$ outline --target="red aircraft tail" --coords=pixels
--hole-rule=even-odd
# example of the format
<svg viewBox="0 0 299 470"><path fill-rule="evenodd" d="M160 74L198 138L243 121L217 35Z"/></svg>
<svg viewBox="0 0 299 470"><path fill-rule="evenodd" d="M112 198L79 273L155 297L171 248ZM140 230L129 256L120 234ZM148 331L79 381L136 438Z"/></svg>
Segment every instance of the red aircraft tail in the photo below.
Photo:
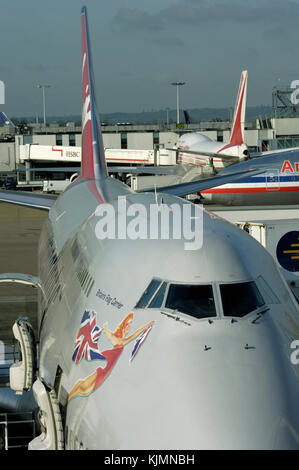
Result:
<svg viewBox="0 0 299 470"><path fill-rule="evenodd" d="M246 102L247 86L247 82L248 72L244 70L241 75L240 83L235 108L232 127L230 137L230 145L242 145L244 142L244 136L245 114Z"/></svg>
<svg viewBox="0 0 299 470"><path fill-rule="evenodd" d="M81 173L81 177L88 179L97 179L101 180L105 179L108 175L100 124L96 106L92 60L89 39L89 34L86 7L83 7L81 13L82 35L82 150Z"/></svg>

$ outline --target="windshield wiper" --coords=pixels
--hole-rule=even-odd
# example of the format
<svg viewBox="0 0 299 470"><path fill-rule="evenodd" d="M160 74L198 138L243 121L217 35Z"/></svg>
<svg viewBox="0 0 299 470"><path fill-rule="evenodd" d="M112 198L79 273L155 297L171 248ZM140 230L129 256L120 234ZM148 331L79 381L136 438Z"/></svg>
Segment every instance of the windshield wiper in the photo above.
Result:
<svg viewBox="0 0 299 470"><path fill-rule="evenodd" d="M264 315L269 309L270 311L270 307L266 306L264 306L257 312L257 316L254 320L253 319L251 323L256 323L261 317L262 319L262 315Z"/></svg>

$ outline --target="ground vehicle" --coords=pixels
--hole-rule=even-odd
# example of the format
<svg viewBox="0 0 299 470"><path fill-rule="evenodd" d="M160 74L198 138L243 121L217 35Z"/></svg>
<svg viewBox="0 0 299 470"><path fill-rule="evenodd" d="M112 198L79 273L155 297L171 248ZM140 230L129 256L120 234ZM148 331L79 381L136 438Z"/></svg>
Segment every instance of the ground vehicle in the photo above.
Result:
<svg viewBox="0 0 299 470"><path fill-rule="evenodd" d="M67 187L70 182L69 178L64 180L44 180L43 185L43 192L52 193L61 192Z"/></svg>
<svg viewBox="0 0 299 470"><path fill-rule="evenodd" d="M5 189L10 190L15 190L16 188L16 179L13 177L7 177L5 182L4 185Z"/></svg>

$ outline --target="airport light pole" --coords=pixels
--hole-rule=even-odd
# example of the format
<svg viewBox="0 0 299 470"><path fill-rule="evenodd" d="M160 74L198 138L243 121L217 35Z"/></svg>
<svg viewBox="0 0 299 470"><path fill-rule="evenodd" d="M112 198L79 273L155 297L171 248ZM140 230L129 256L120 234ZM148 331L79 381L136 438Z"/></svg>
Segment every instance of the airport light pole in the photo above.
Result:
<svg viewBox="0 0 299 470"><path fill-rule="evenodd" d="M180 122L179 109L179 87L184 85L186 83L184 82L174 82L170 84L173 85L177 87L177 126Z"/></svg>
<svg viewBox="0 0 299 470"><path fill-rule="evenodd" d="M46 126L46 116L45 99L45 90L46 88L50 88L50 85L44 84L38 84L37 87L42 89L43 97L43 112L44 126Z"/></svg>
<svg viewBox="0 0 299 470"><path fill-rule="evenodd" d="M169 126L169 109L171 108L166 108L166 112L167 124L167 129Z"/></svg>

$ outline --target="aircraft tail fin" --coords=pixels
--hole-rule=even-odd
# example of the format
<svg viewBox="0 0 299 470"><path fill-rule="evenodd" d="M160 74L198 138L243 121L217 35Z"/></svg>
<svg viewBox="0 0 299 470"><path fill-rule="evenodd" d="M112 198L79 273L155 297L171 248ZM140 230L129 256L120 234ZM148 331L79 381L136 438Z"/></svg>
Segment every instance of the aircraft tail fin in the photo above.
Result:
<svg viewBox="0 0 299 470"><path fill-rule="evenodd" d="M88 179L95 179L104 180L108 175L99 117L98 115L95 96L93 69L89 37L89 33L86 7L83 7L81 11L82 43L82 150L81 173L81 177Z"/></svg>
<svg viewBox="0 0 299 470"><path fill-rule="evenodd" d="M3 127L14 127L14 124L12 122L7 116L4 112L0 112L0 123L1 123Z"/></svg>
<svg viewBox="0 0 299 470"><path fill-rule="evenodd" d="M244 142L244 137L245 115L246 104L247 90L247 83L248 71L242 71L238 93L235 107L232 127L230 137L230 145L242 145Z"/></svg>

